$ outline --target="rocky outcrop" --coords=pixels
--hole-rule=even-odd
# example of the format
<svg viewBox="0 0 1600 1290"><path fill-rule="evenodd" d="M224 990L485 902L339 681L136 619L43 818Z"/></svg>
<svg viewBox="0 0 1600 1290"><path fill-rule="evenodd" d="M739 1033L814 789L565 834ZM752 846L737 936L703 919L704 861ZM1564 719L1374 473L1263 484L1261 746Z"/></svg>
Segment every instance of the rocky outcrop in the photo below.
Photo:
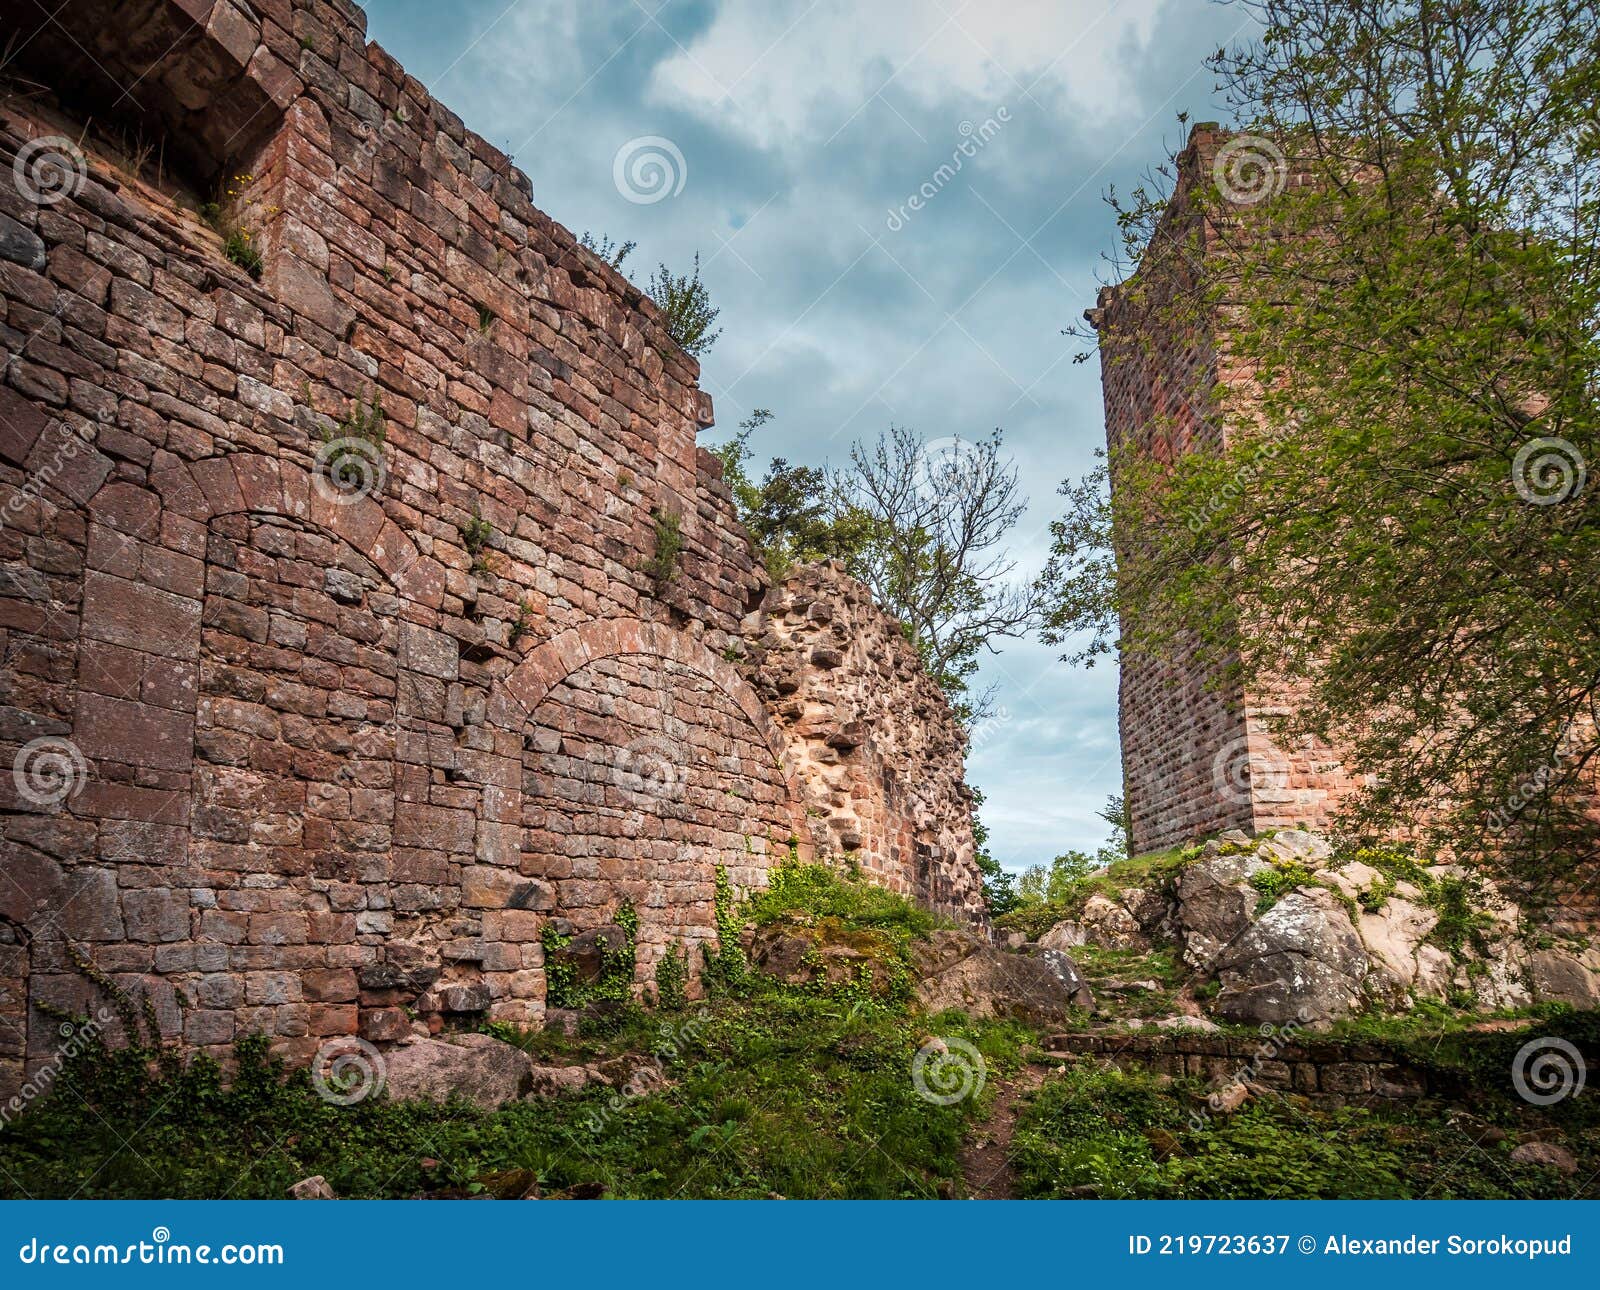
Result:
<svg viewBox="0 0 1600 1290"><path fill-rule="evenodd" d="M415 1037L384 1054L386 1095L395 1100L425 1099L444 1103L454 1096L490 1111L522 1097L532 1090L534 1065L531 1057L520 1049L485 1034L463 1033L439 1038Z"/></svg>
<svg viewBox="0 0 1600 1290"><path fill-rule="evenodd" d="M1072 960L1063 951L1043 948L1032 954L1020 954L998 949L975 934L942 929L913 944L911 953L917 1001L930 1013L956 1007L975 1017L1011 1017L1042 1025L1069 1021L1074 1012L1092 1009L1094 1002L1090 988Z"/></svg>
<svg viewBox="0 0 1600 1290"><path fill-rule="evenodd" d="M1366 1009L1404 1010L1423 998L1492 1010L1556 1001L1579 1008L1600 1008L1600 950L1591 941L1528 936L1520 908L1492 883L1455 865L1417 865L1395 855L1338 856L1325 837L1292 829L1256 838L1235 829L1214 840L1153 885L1090 894L1079 916L1055 924L1038 943L1063 948L1086 944L1115 950L1170 945L1194 983L1215 982L1216 990L1206 1004L1218 1017L1242 1023L1322 1025Z"/></svg>

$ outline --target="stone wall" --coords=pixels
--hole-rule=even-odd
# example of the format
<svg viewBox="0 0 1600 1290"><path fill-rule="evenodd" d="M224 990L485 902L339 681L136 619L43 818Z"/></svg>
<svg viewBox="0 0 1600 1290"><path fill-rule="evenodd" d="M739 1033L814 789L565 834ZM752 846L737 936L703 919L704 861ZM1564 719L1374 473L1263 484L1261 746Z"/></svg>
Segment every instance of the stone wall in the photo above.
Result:
<svg viewBox="0 0 1600 1290"><path fill-rule="evenodd" d="M0 1089L53 1052L51 1008L87 1011L92 989L77 959L151 998L166 1033L216 1049L258 1030L302 1058L330 1036L397 1037L417 1010L539 1023L545 1003L540 932L549 917L599 925L630 899L640 914L640 981L667 944L708 940L715 868L749 889L794 842L804 854L856 846L877 879L951 910L976 907L959 738L905 654L780 660L808 695L875 694L850 720L877 724L828 773L744 634L768 591L710 454L695 445L712 405L648 299L531 203L531 182L365 37L362 11L337 0L69 0L48 24L28 6L0 0L8 30L35 31L7 69L27 83L0 97L0 343L0 758L5 881L0 892ZM667 580L651 575L659 516L677 521L684 548ZM859 592L839 584L855 623L871 623ZM860 821L853 834L819 827L834 815ZM904 747L899 712L923 714Z"/></svg>
<svg viewBox="0 0 1600 1290"><path fill-rule="evenodd" d="M1286 741L1273 733L1275 719L1293 707L1297 696L1288 687L1265 685L1246 691L1235 679L1201 663L1190 646L1177 645L1162 659L1125 658L1120 677L1119 713L1125 789L1135 853L1162 850L1236 827L1254 831L1283 827L1326 828L1333 809L1357 786L1333 750L1317 744ZM1217 310L1174 325L1183 312L1167 307L1196 281L1195 255L1215 254L1219 239L1213 216L1198 211L1192 198L1198 186L1209 185L1218 150L1229 137L1214 125L1196 125L1177 164L1173 195L1136 273L1121 285L1101 289L1096 306L1085 315L1098 332L1108 446L1114 459L1123 451L1137 451L1162 461L1228 444L1230 427L1251 418L1251 376L1228 358L1226 329ZM1118 545L1139 540L1136 533L1117 534Z"/></svg>

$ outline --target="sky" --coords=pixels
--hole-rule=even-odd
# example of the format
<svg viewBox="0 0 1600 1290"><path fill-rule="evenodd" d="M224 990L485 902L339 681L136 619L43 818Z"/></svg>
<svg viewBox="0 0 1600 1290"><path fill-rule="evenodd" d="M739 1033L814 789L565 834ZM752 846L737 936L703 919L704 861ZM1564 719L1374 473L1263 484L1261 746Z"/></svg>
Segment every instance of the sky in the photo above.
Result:
<svg viewBox="0 0 1600 1290"><path fill-rule="evenodd" d="M1252 31L1243 9L1203 0L473 0L368 0L368 35L531 177L536 205L572 230L639 244L625 267L642 286L658 262L687 272L697 251L723 332L701 366L718 418L701 442L718 443L757 407L775 414L751 445L757 455L816 465L845 461L851 443L903 424L930 440L980 438L999 427L1030 502L1012 538L1020 576L1036 573L1047 557L1059 483L1089 470L1105 433L1097 362L1074 363L1082 343L1062 334L1115 275L1116 222L1104 194L1127 191L1187 133L1180 120L1227 120L1203 55ZM975 730L968 779L984 791L993 854L1012 871L1105 841L1108 827L1095 814L1120 787L1114 663L1087 669L1059 661L1060 648L1015 641L985 659L977 684L994 686L995 716Z"/></svg>

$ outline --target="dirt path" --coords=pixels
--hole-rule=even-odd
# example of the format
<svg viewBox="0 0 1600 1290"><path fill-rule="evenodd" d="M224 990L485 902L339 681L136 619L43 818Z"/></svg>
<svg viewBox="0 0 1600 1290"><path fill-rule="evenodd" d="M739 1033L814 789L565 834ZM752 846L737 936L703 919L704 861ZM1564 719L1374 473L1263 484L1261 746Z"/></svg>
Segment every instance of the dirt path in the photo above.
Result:
<svg viewBox="0 0 1600 1290"><path fill-rule="evenodd" d="M1016 1199L1015 1176L1011 1158L1011 1146L1018 1116L1018 1103L1023 1095L1039 1088L1045 1072L1039 1067L1030 1065L998 1087L987 1119L974 1125L958 1154L968 1196L972 1199Z"/></svg>

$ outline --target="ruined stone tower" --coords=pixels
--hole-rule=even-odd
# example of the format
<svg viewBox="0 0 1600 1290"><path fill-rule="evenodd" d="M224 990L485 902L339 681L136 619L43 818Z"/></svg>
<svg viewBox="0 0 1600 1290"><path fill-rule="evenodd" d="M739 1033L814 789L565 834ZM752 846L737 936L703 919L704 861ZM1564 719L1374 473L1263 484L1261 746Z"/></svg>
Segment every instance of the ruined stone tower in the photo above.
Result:
<svg viewBox="0 0 1600 1290"><path fill-rule="evenodd" d="M1180 649L1159 661L1125 658L1119 686L1119 722L1126 796L1135 854L1164 849L1235 827L1253 831L1296 825L1325 827L1330 811L1356 786L1334 753L1326 747L1280 740L1269 731L1270 720L1292 708L1297 696L1286 688L1246 690ZM1214 313L1179 333L1159 304L1195 282L1192 247L1208 254L1219 242L1210 216L1197 208L1193 194L1210 183L1229 136L1212 124L1195 125L1177 163L1173 195L1135 277L1100 292L1096 307L1085 314L1099 334L1107 440L1113 456L1127 445L1165 460L1195 449L1227 446L1231 425L1248 415L1248 379L1228 366L1222 319ZM1219 388L1230 390L1225 410L1212 395Z"/></svg>
<svg viewBox="0 0 1600 1290"><path fill-rule="evenodd" d="M869 877L961 918L981 911L960 728L896 628L837 569L810 569L772 588L738 525L715 458L695 444L712 404L648 298L533 205L531 181L365 37L364 13L341 0L70 0L51 16L4 0L4 30L22 32L0 94L0 759L0 1091L52 1051L51 1008L87 1012L93 989L81 964L151 998L165 1034L217 1049L254 1030L301 1058L328 1036L398 1037L414 1015L540 1022L546 1002L541 935L554 918L581 931L635 907L641 987L667 948L712 939L715 871L748 890L785 854L852 854Z"/></svg>

